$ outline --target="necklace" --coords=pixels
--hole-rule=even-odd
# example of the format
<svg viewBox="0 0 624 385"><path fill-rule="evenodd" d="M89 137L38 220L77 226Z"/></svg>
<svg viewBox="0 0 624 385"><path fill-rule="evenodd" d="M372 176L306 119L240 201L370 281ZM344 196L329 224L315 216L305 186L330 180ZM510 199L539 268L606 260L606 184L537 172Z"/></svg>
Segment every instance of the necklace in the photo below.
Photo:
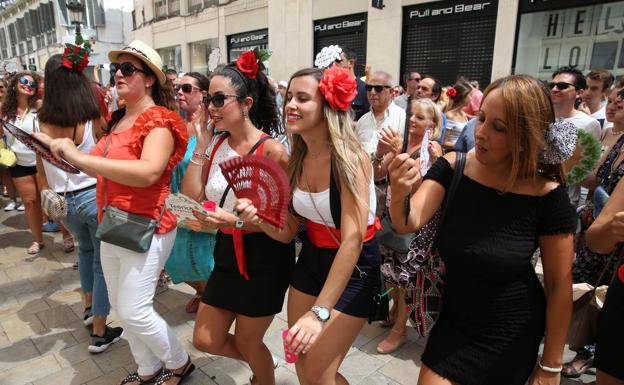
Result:
<svg viewBox="0 0 624 385"><path fill-rule="evenodd" d="M613 135L618 135L624 133L624 129L623 129L616 131L615 131L612 126L610 134L611 133Z"/></svg>

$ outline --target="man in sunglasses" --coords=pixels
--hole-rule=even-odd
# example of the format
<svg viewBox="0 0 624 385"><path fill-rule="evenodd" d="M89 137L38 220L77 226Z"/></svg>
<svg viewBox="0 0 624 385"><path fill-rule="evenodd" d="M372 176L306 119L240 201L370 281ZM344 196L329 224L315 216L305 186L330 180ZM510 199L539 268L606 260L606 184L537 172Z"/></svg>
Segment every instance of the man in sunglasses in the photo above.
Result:
<svg viewBox="0 0 624 385"><path fill-rule="evenodd" d="M392 89L394 84L390 75L383 71L376 71L369 79L365 87L371 110L362 116L358 121L356 127L356 134L367 154L375 154L378 142L378 135L383 128L389 127L403 135L405 127L405 111L401 108L392 102Z"/></svg>
<svg viewBox="0 0 624 385"><path fill-rule="evenodd" d="M357 56L355 52L345 47L342 47L341 59L336 60L336 65L349 70L352 78L356 80L358 94L352 102L351 106L355 114L355 120L358 121L363 115L369 111L370 107L367 99L367 95L365 89L365 83L360 78L355 75L355 65L356 67Z"/></svg>
<svg viewBox="0 0 624 385"><path fill-rule="evenodd" d="M551 91L552 99L556 118L573 123L577 128L589 132L599 143L601 135L601 127L599 122L585 113L578 110L575 107L577 99L581 97L587 86L586 80L582 72L575 68L569 67L561 67L552 75L552 80L548 85ZM581 198L581 185L579 184L569 186L568 191L571 203L576 207L580 204Z"/></svg>
<svg viewBox="0 0 624 385"><path fill-rule="evenodd" d="M405 91L403 94L394 99L394 103L398 106L405 110L406 110L407 106L407 101L410 96L415 97L417 93L422 77L419 72L413 71L409 71L404 74Z"/></svg>

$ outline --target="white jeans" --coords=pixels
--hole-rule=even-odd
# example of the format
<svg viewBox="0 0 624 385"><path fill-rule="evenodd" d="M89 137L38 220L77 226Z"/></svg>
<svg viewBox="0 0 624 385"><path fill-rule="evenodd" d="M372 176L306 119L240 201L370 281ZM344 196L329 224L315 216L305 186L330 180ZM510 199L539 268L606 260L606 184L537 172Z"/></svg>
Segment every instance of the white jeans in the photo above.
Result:
<svg viewBox="0 0 624 385"><path fill-rule="evenodd" d="M176 235L176 230L161 235L155 234L149 250L144 253L139 253L101 241L101 262L112 308L115 310L124 329L124 337L128 340L132 354L138 366L138 374L144 376L153 374L161 369L163 362L166 368L173 369L179 368L185 365L188 357L181 344L173 332L162 318L154 309L153 300L158 279L173 246Z"/></svg>

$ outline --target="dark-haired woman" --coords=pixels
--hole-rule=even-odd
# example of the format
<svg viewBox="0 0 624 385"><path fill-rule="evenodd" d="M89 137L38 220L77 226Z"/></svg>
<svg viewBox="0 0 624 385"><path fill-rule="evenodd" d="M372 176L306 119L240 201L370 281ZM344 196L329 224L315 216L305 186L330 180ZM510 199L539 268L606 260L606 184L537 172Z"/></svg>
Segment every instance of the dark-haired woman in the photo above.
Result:
<svg viewBox="0 0 624 385"><path fill-rule="evenodd" d="M289 171L292 194L292 215L288 215L286 225L282 231L258 220L255 209L248 200L241 200L237 207L245 221L258 224L263 231L282 242L289 242L296 236L301 220L305 221L306 231L302 236L303 243L291 282L288 298L288 333L285 342L298 357L296 368L300 384L346 384L347 380L337 371L370 313L370 299L380 283L380 262L379 245L375 237L376 228L374 215L376 204L372 167L369 158L352 130L350 106L357 93L356 84L346 69L335 66L322 72L318 69L303 69L292 75L286 92L285 109L287 128L292 136L292 154L289 164Z"/></svg>
<svg viewBox="0 0 624 385"><path fill-rule="evenodd" d="M444 291L440 317L432 330L423 355L418 385L523 385L529 380L530 385L559 385L564 349L572 309L571 278L575 216L566 191L561 164L572 152L562 155L545 144L547 129L555 137L567 128L547 124L555 121L549 90L538 80L525 75L515 75L496 80L485 91L475 131L476 151L468 153L455 195L449 203L445 218L437 233L438 252L446 267ZM428 222L442 204L454 176L457 152L439 158L422 180L417 162L406 154L397 155L388 166L392 188L391 219L398 232L406 233L418 230ZM544 268L544 289L540 283L531 263L532 255L539 245ZM541 359L537 362L539 347L543 339L545 344ZM411 209L406 216L404 202L409 196ZM422 183L414 194L412 189L416 183ZM566 136L559 136L559 142L566 143Z"/></svg>
<svg viewBox="0 0 624 385"><path fill-rule="evenodd" d="M174 111L173 94L161 69L162 61L157 52L141 41L135 40L122 50L109 52L109 58L113 67L119 94L126 100L125 108L116 111L108 125L107 132L88 155L77 149L75 143L69 138L56 139L51 142L52 151L68 160L89 175L97 175L98 180L96 193L99 212L108 206L158 221L148 252L139 253L108 242L101 241L100 255L112 308L116 311L138 368L136 372L129 374L119 383L135 385L152 382L168 385L181 384L193 370L194 366L175 334L153 307L153 299L158 278L170 253L176 235L176 220L173 214L164 208L173 169L183 156L188 140L184 123Z"/></svg>
<svg viewBox="0 0 624 385"><path fill-rule="evenodd" d="M470 101L470 92L472 91L472 87L467 83L463 81L460 81L447 89L446 94L448 98L448 103L444 111L447 118L446 130L444 142L444 146L447 150L453 148L463 129L468 121L468 116L463 110L465 106L467 106Z"/></svg>
<svg viewBox="0 0 624 385"><path fill-rule="evenodd" d="M15 187L24 204L27 221L34 240L27 250L27 254L36 254L43 248L42 229L42 221L43 215L41 207L40 192L36 177L37 170L35 153L14 137L7 130L6 134L8 147L16 154L17 164L9 169ZM40 100L38 91L39 87L40 77L32 72L19 72L9 79L9 88L4 100L0 114L5 120L14 124L26 132L33 133L35 129L38 109L40 105Z"/></svg>
<svg viewBox="0 0 624 385"><path fill-rule="evenodd" d="M209 233L193 231L182 227L178 227L176 238L171 254L165 266L166 271L174 283L185 282L197 292L186 305L186 312L191 313L196 313L206 284L214 265L213 253L215 242L215 235ZM185 115L189 140L185 155L173 172L171 187L171 193L179 193L184 175L196 148L195 124L201 124L202 116L205 112L202 101L208 92L209 80L206 76L196 72L191 72L184 75L176 86L178 107Z"/></svg>
<svg viewBox="0 0 624 385"><path fill-rule="evenodd" d="M270 238L255 226L240 222L233 212L236 197L227 185L218 165L222 161L252 152L274 160L286 169L288 157L283 145L269 137L267 133L278 125L278 114L275 103L275 94L262 71L254 75L245 73L233 63L216 71L211 78L208 97L208 108L215 130L224 134L217 136L209 147L209 133L203 130L197 133L197 147L183 181L182 193L199 201L208 200L216 202L219 207L207 216L195 214L203 227L218 230L214 254L215 266L206 286L196 319L193 341L195 347L209 353L247 361L255 377L251 382L266 385L275 384L274 365L271 354L262 340L275 315L281 311L295 257L293 242L281 243ZM257 60L250 50L242 58ZM236 323L234 334L228 333L234 320Z"/></svg>
<svg viewBox="0 0 624 385"><path fill-rule="evenodd" d="M96 178L83 173L77 174L67 173L37 157L38 172L46 179L49 188L65 197L68 209L67 215L62 221L78 242L79 273L85 304L83 320L86 326L92 326L91 341L88 350L92 353L100 353L119 340L123 329L119 327L113 328L106 326L106 321L110 308L108 293L100 259L100 241L95 237L98 224L96 197ZM89 81L81 71L61 65L63 57L59 54L48 58L45 69L45 84L43 105L39 113L40 131L53 139L67 138L73 141L79 151L88 155L101 136L105 124L102 120L100 111Z"/></svg>

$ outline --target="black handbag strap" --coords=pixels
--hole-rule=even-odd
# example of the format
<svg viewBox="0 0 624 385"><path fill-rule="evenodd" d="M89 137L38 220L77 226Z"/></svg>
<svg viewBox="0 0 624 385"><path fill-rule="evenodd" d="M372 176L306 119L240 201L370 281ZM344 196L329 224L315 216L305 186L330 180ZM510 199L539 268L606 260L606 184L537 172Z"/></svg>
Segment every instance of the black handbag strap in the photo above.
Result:
<svg viewBox="0 0 624 385"><path fill-rule="evenodd" d="M257 150L259 146L267 140L272 138L271 136L264 134L252 147L249 151L247 155L252 154ZM224 191L219 203L219 207L223 207L224 204L228 193L231 188L229 184L228 185Z"/></svg>

